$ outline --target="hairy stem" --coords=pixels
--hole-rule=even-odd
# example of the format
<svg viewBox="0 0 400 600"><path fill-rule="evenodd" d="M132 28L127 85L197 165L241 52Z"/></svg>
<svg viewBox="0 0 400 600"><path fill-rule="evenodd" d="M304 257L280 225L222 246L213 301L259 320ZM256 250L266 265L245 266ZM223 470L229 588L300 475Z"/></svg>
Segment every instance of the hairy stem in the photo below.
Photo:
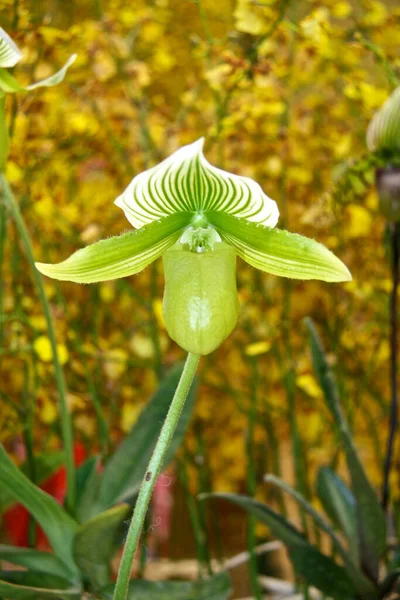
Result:
<svg viewBox="0 0 400 600"><path fill-rule="evenodd" d="M67 483L67 492L66 505L68 510L73 514L75 507L75 469L73 453L73 438L71 417L68 409L66 397L67 393L63 371L58 354L54 324L42 277L36 268L31 240L17 202L4 174L0 173L0 182L2 189L5 203L13 218L31 268L33 278L38 294L46 322L48 335L52 350L54 371L58 393L62 437L66 459Z"/></svg>
<svg viewBox="0 0 400 600"><path fill-rule="evenodd" d="M121 561L114 593L113 600L126 600L131 570L140 535L156 481L163 465L166 454L176 428L196 371L200 356L189 353L179 382L159 437L146 471L140 490L130 525Z"/></svg>

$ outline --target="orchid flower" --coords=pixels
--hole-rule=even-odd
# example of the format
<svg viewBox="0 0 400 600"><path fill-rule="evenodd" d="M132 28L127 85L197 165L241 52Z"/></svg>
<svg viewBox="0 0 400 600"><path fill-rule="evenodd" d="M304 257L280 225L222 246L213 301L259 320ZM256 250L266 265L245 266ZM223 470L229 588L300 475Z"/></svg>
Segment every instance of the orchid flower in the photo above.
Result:
<svg viewBox="0 0 400 600"><path fill-rule="evenodd" d="M32 90L39 87L51 87L63 81L68 68L75 60L77 56L75 53L71 56L60 70L47 78L26 86L22 86L5 68L13 67L22 59L22 53L7 33L0 26L0 89L3 93L12 93Z"/></svg>
<svg viewBox="0 0 400 600"><path fill-rule="evenodd" d="M21 85L6 68L14 67L22 58L22 53L8 34L0 26L0 171L4 168L8 157L9 147L8 131L6 126L5 111L5 101L7 93L14 93L28 91L41 87L51 87L62 82L69 67L75 60L77 55L73 53L61 69L49 77L26 86Z"/></svg>
<svg viewBox="0 0 400 600"><path fill-rule="evenodd" d="M367 132L367 144L370 151L378 151L395 152L399 153L400 149L400 86L398 86L387 99L383 105L374 115L369 125Z"/></svg>
<svg viewBox="0 0 400 600"><path fill-rule="evenodd" d="M234 329L239 315L239 305L236 287L236 255L249 264L268 273L295 279L316 279L332 282L351 280L351 276L345 265L324 246L311 239L274 228L280 215L276 203L267 196L256 182L248 178L228 173L213 166L203 157L203 139L182 147L158 165L136 176L115 202L136 230L100 241L78 251L59 264L36 264L38 270L49 277L81 283L89 283L119 278L136 274L162 255L164 264L165 286L163 313L168 333L183 349L198 355L208 354L217 348Z"/></svg>
<svg viewBox="0 0 400 600"><path fill-rule="evenodd" d="M375 156L377 168L376 173L376 184L378 192L380 212L385 216L388 222L400 224L400 86L398 86L387 99L383 105L374 115L367 130L367 144L369 149Z"/></svg>

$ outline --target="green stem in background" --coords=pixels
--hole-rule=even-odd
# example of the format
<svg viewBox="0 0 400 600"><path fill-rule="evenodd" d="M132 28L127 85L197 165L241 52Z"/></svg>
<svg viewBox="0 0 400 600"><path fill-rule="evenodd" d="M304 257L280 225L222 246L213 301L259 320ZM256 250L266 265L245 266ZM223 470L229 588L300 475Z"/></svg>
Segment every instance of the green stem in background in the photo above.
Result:
<svg viewBox="0 0 400 600"><path fill-rule="evenodd" d="M93 9L94 15L96 20L101 20L103 17L103 11L102 7L101 0L93 0Z"/></svg>
<svg viewBox="0 0 400 600"><path fill-rule="evenodd" d="M200 570L200 576L202 577L207 573L211 575L210 561L207 549L205 532L200 519L197 500L191 493L189 487L189 480L186 465L186 463L190 460L186 457L185 460L178 460L177 467L178 477L181 484L187 505L196 547L197 557Z"/></svg>
<svg viewBox="0 0 400 600"><path fill-rule="evenodd" d="M133 561L146 515L150 502L154 487L163 465L166 454L176 428L196 371L201 356L188 353L184 368L167 415L163 425L156 445L146 471L140 490L130 525L118 573L113 600L126 600L127 596L130 576Z"/></svg>
<svg viewBox="0 0 400 600"><path fill-rule="evenodd" d="M18 205L3 172L0 176L0 181L3 192L4 201L14 220L21 240L24 246L33 277L47 325L47 331L52 350L54 371L58 392L62 436L66 460L67 482L67 492L66 505L68 510L73 514L75 507L75 497L76 493L75 484L75 469L73 451L73 438L71 417L68 409L66 396L67 392L63 372L58 354L55 330L49 303L46 294L42 277L35 267L35 263L32 246L28 231L25 224Z"/></svg>
<svg viewBox="0 0 400 600"><path fill-rule="evenodd" d="M378 63L382 66L388 81L392 88L396 88L399 84L399 79L397 76L390 63L386 58L381 48L370 40L364 34L359 31L356 31L354 36L356 40L360 42L363 46L373 54Z"/></svg>
<svg viewBox="0 0 400 600"><path fill-rule="evenodd" d="M400 265L400 223L394 223L392 227L391 236L392 287L390 306L390 314L391 326L390 339L391 351L390 372L391 394L390 417L390 427L384 466L384 477L382 495L382 507L386 510L388 505L390 492L390 483L389 481L392 463L395 436L398 422L397 372L397 298L400 273L399 269Z"/></svg>
<svg viewBox="0 0 400 600"><path fill-rule="evenodd" d="M275 19L266 33L258 38L253 44L250 49L248 53L248 57L250 61L253 65L257 62L258 56L258 50L261 45L268 39L272 36L278 27L285 17L285 13L289 5L291 0L281 0L278 13Z"/></svg>
<svg viewBox="0 0 400 600"><path fill-rule="evenodd" d="M28 363L24 364L24 383L22 395L22 413L23 435L26 451L26 460L29 478L33 483L37 483L35 458L34 453L33 428L33 418L32 395L30 388L30 371ZM36 523L32 516L29 513L28 530L28 543L31 548L35 548L36 538Z"/></svg>
<svg viewBox="0 0 400 600"><path fill-rule="evenodd" d="M0 281L4 282L3 270L4 254L4 247L6 238L7 230L6 213L6 209L4 203L0 201ZM0 316L4 315L3 314L3 305L4 283L0 287ZM1 318L0 323L0 349L3 345L4 335L4 322Z"/></svg>
<svg viewBox="0 0 400 600"><path fill-rule="evenodd" d="M255 460L254 435L257 418L257 391L259 384L259 373L256 361L251 359L252 374L251 383L250 405L248 415L248 423L246 439L247 463L247 492L252 498L255 495L257 486L257 478ZM250 581L253 595L256 600L262 600L262 593L258 581L258 572L256 550L256 520L252 515L248 515L247 541L249 556L249 569Z"/></svg>
<svg viewBox="0 0 400 600"><path fill-rule="evenodd" d="M110 452L112 445L108 424L102 408L101 400L98 394L96 385L93 380L85 359L83 357L82 363L85 374L87 388L91 396L92 402L96 417L98 429L98 433L100 446L103 456L107 456Z"/></svg>
<svg viewBox="0 0 400 600"><path fill-rule="evenodd" d="M199 488L199 493L201 494L213 489L209 463L207 459L206 448L203 437L203 425L199 420L194 427L194 432L196 444L195 457L195 465L197 469ZM222 561L223 553L221 538L221 534L218 517L216 511L212 511L208 518L207 508L202 501L198 505L200 521L204 532L208 534L210 520L210 527L213 534L217 556L220 562ZM206 545L207 563L209 574L213 574L210 552Z"/></svg>

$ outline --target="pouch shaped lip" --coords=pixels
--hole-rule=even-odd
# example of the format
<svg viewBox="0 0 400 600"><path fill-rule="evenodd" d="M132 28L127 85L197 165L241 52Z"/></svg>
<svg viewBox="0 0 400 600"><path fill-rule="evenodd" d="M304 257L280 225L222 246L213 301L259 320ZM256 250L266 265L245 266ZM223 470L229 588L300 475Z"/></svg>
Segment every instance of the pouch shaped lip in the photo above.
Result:
<svg viewBox="0 0 400 600"><path fill-rule="evenodd" d="M236 252L231 246L223 242L217 242L210 251L199 253L190 251L186 244L177 243L165 252L163 256L165 283L163 303L163 315L168 333L175 342L187 351L200 355L206 355L216 350L230 334L236 325L239 314L239 303L236 284Z"/></svg>

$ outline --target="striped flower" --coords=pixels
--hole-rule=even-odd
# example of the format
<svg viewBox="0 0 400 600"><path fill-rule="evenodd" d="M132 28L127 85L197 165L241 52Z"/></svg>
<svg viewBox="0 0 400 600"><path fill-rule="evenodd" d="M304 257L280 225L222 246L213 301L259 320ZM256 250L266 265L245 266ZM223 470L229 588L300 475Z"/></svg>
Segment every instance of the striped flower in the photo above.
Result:
<svg viewBox="0 0 400 600"><path fill-rule="evenodd" d="M15 66L22 59L22 54L14 42L6 32L0 26L0 172L4 169L7 161L9 150L9 142L8 127L6 121L6 114L5 107L7 94L28 91L41 87L50 87L59 83L64 79L66 72L69 67L76 59L76 54L72 55L61 69L54 74L47 78L26 86L21 85L6 69Z"/></svg>
<svg viewBox="0 0 400 600"><path fill-rule="evenodd" d="M239 312L236 284L236 255L251 265L268 273L296 279L316 279L333 282L350 280L351 276L344 264L324 246L311 239L274 228L279 218L279 213L276 203L266 196L258 184L251 179L231 174L212 166L205 158L202 151L204 139L200 139L194 143L184 146L158 165L136 176L116 202L136 230L98 242L76 252L66 260L55 265L38 263L37 268L44 274L57 279L85 283L115 279L137 273L162 255L164 262L165 287L163 311L167 329L170 335L181 347L196 354L207 354L216 349L235 327Z"/></svg>
<svg viewBox="0 0 400 600"><path fill-rule="evenodd" d="M75 60L77 55L73 54L59 71L47 78L26 86L22 86L5 68L13 67L22 59L22 53L7 33L0 26L0 95L7 93L11 93L32 90L38 87L50 87L59 83L64 79L67 69Z"/></svg>
<svg viewBox="0 0 400 600"><path fill-rule="evenodd" d="M392 93L380 109L375 114L369 125L367 132L367 142L368 148L372 151L379 151L400 152L400 85Z"/></svg>

